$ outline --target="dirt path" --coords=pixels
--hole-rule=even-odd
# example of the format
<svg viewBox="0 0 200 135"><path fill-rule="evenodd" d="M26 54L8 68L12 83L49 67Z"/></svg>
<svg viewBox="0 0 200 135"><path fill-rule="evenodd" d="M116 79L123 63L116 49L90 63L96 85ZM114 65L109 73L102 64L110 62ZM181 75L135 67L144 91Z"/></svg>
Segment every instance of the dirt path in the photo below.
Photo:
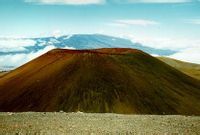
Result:
<svg viewBox="0 0 200 135"><path fill-rule="evenodd" d="M173 134L179 134L194 135L200 134L200 117L190 116L166 116L144 115L129 115L107 114L97 114L75 113L14 113L16 114L8 113L0 113L0 135L11 134L19 135L28 134L62 135L67 134L84 134L88 135L101 134Z"/></svg>

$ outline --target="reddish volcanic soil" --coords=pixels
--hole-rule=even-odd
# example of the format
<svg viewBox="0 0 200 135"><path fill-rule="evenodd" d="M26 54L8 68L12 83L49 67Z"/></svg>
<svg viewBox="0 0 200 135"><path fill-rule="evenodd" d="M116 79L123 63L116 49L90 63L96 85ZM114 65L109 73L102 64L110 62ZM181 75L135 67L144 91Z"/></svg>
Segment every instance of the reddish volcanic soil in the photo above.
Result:
<svg viewBox="0 0 200 135"><path fill-rule="evenodd" d="M55 49L24 65L0 78L0 111L11 111L15 112L32 111L58 111L62 110L68 112L80 111L87 112L106 113L104 112L117 113L146 114L175 114L196 115L200 115L200 81L190 77L149 55L139 50L122 48L111 48L109 49L83 50L71 50Z"/></svg>

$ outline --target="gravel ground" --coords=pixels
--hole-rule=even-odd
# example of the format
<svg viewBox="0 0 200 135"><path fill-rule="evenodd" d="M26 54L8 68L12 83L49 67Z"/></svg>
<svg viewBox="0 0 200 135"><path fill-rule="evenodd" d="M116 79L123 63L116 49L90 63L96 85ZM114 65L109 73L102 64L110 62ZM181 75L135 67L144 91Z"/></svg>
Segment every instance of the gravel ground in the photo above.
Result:
<svg viewBox="0 0 200 135"><path fill-rule="evenodd" d="M120 134L164 134L169 135L167 134L196 135L200 135L200 117L194 116L171 116L167 115L163 116L155 115L130 115L108 114L99 114L77 113L61 113L63 112L55 113L37 113L29 112L27 113L0 113L0 135L12 134L17 135L31 134L38 135L48 135L81 134L91 135L100 134L107 134L105 135L115 134L113 135Z"/></svg>

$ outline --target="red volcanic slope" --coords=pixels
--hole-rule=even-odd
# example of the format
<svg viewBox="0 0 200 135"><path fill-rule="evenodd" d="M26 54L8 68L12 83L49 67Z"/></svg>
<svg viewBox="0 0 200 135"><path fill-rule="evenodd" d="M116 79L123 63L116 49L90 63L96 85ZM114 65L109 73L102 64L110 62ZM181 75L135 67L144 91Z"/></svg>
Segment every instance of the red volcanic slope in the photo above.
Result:
<svg viewBox="0 0 200 135"><path fill-rule="evenodd" d="M198 115L200 114L200 81L190 77L149 55L139 50L124 48L103 48L105 49L87 50L68 50L56 49L49 52L13 71L1 78L0 79L0 111L12 111L16 112L27 111L58 111L62 110L68 112L72 112L77 111L103 113L107 112L141 114L175 114Z"/></svg>

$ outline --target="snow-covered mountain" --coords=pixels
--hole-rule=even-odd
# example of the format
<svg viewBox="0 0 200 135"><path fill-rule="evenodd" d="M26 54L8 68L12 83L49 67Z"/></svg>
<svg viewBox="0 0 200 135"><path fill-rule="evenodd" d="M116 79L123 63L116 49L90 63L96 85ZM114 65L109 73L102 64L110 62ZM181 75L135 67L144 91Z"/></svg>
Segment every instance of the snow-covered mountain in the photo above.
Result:
<svg viewBox="0 0 200 135"><path fill-rule="evenodd" d="M144 46L142 44L138 43L134 43L130 40L121 38L103 35L97 34L76 34L74 35L69 35L57 37L34 38L24 39L27 40L32 40L36 43L33 45L27 46L24 46L24 49L18 50L12 50L12 49L5 51L1 51L0 49L0 55L10 54L21 53L25 53L36 52L42 49L43 49L47 46L53 45L54 46L57 48L64 48L85 49L104 48L112 48L116 47L123 48L134 48L139 49L151 54L164 55L170 55L176 52L171 50L166 50L156 49Z"/></svg>
<svg viewBox="0 0 200 135"><path fill-rule="evenodd" d="M152 48L143 45L139 43L135 43L130 40L116 37L109 36L97 34L76 34L74 35L69 35L57 37L51 37L35 38L31 38L9 39L0 39L0 70L8 70L7 66L8 67L17 67L27 62L48 51L54 48L78 49L85 49L106 48L134 48L142 50L150 54L165 56L168 56L173 54L177 52L176 51L168 50L164 50Z"/></svg>

